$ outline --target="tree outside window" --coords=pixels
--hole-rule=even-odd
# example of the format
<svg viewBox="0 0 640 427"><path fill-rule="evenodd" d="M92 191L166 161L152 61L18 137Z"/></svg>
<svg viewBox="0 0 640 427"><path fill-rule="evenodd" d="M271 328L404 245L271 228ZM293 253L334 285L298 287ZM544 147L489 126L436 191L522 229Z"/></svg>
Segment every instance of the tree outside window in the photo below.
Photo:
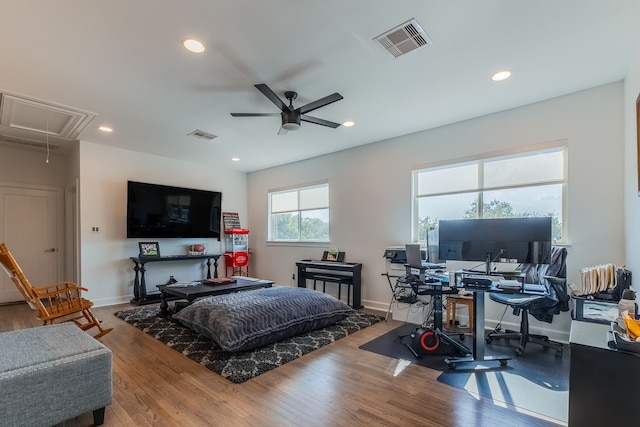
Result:
<svg viewBox="0 0 640 427"><path fill-rule="evenodd" d="M563 206L564 206L566 182L565 175L566 145L512 155L487 158L422 169L414 171L414 238L418 241L437 240L438 220L482 218L539 217L552 217L552 237L555 242L566 242L566 231Z"/></svg>
<svg viewBox="0 0 640 427"><path fill-rule="evenodd" d="M269 192L269 204L270 208L269 221L270 241L329 242L329 188L328 183L277 191Z"/></svg>

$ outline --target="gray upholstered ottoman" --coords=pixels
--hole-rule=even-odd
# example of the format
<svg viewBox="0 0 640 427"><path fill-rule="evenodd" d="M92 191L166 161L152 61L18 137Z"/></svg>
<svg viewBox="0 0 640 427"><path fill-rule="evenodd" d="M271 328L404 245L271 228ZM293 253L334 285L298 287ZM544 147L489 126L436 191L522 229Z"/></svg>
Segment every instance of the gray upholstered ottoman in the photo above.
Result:
<svg viewBox="0 0 640 427"><path fill-rule="evenodd" d="M105 407L112 402L112 356L110 350L72 323L65 323L8 332L0 333L0 425L5 426L50 426L67 420L93 410L94 424L99 425L103 423Z"/></svg>

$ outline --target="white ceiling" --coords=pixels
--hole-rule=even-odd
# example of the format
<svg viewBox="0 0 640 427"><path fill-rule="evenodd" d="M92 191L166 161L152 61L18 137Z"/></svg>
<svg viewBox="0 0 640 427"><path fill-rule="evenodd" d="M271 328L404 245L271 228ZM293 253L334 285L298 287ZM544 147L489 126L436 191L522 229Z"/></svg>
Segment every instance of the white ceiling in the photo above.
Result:
<svg viewBox="0 0 640 427"><path fill-rule="evenodd" d="M634 0L405 0L401 1L357 0L180 0L119 0L97 1L75 0L3 0L0 15L0 92L29 97L98 115L78 136L81 140L243 171L253 171L337 151L495 112L623 79L629 64L629 53L640 41L640 1ZM230 112L279 112L253 85L266 82L281 98L286 90L298 91L296 107L338 91L345 99L314 111L313 116L336 122L353 119L355 127L334 129L305 122L299 130L278 136L280 117L232 118ZM373 38L414 17L434 43L395 59ZM187 52L180 43L189 36L203 40L207 50L200 55ZM513 76L502 83L491 82L491 74L502 69L511 69ZM211 142L187 135L197 129L219 136ZM114 127L114 133L104 134L96 129L102 123ZM230 161L236 155L241 162Z"/></svg>

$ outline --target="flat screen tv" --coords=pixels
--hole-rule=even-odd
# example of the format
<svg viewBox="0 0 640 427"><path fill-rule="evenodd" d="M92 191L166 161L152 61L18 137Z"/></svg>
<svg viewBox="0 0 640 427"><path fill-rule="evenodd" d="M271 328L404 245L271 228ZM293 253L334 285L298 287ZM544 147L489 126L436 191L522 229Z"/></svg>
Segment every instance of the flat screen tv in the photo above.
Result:
<svg viewBox="0 0 640 427"><path fill-rule="evenodd" d="M218 192L128 181L127 216L127 238L215 238L220 240L221 226L221 204L222 194Z"/></svg>
<svg viewBox="0 0 640 427"><path fill-rule="evenodd" d="M480 219L456 220L439 220L439 259L444 260L456 260L485 262L485 272L489 275L491 263L503 258L513 262L536 264L549 264L552 246L552 223L550 217L528 217L520 218Z"/></svg>

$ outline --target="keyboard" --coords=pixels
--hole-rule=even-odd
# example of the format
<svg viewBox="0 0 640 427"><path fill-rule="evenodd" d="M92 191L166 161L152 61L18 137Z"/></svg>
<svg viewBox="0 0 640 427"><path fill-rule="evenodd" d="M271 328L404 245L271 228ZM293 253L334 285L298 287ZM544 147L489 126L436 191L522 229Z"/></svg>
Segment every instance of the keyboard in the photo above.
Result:
<svg viewBox="0 0 640 427"><path fill-rule="evenodd" d="M523 287L523 291L526 293L543 293L543 294L547 293L547 289L545 285L543 284L538 284L524 283Z"/></svg>
<svg viewBox="0 0 640 427"><path fill-rule="evenodd" d="M479 277L465 277L461 280L465 288L490 288L493 283L491 279Z"/></svg>

